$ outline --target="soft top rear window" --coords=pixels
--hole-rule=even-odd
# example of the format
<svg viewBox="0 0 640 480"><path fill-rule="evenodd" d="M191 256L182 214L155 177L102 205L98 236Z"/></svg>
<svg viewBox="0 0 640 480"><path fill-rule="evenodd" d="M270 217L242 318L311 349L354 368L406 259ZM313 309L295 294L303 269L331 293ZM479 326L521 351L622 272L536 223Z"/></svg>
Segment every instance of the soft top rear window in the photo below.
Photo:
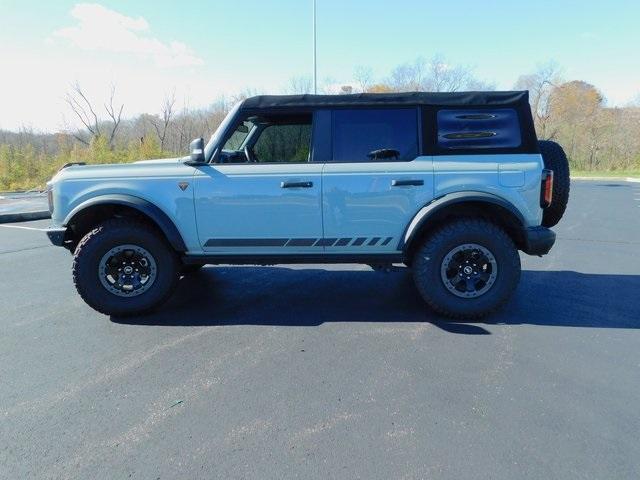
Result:
<svg viewBox="0 0 640 480"><path fill-rule="evenodd" d="M505 108L503 109L442 109L437 112L437 144L440 149L451 150L489 149L496 148L519 148L522 143L520 125L518 115L515 109Z"/></svg>

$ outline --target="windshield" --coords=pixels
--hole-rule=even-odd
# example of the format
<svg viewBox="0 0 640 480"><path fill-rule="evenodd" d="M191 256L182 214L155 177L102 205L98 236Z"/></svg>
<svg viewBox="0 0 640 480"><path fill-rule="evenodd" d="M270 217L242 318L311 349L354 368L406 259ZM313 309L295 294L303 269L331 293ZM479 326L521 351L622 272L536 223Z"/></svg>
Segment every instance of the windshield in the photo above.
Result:
<svg viewBox="0 0 640 480"><path fill-rule="evenodd" d="M208 162L210 160L214 150L218 145L222 139L224 133L232 122L236 114L240 107L241 103L240 101L231 109L219 126L213 134L210 139L205 148L205 158Z"/></svg>

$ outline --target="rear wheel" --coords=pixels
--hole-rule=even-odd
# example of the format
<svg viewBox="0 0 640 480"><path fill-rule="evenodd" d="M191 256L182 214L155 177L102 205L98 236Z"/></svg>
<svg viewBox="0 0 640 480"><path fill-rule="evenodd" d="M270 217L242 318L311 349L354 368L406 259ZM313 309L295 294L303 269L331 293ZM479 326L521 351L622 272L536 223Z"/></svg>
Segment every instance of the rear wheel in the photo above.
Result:
<svg viewBox="0 0 640 480"><path fill-rule="evenodd" d="M76 288L86 303L99 312L109 315L123 316L144 313L152 310L164 302L171 294L177 281L179 264L176 254L166 243L159 232L150 226L134 219L121 218L107 220L84 236L76 248L74 255L73 270L73 277Z"/></svg>
<svg viewBox="0 0 640 480"><path fill-rule="evenodd" d="M438 313L455 318L478 318L492 313L509 300L519 281L521 267L518 252L511 238L498 226L485 220L461 219L449 223L441 227L428 236L415 255L412 266L416 287L428 305Z"/></svg>

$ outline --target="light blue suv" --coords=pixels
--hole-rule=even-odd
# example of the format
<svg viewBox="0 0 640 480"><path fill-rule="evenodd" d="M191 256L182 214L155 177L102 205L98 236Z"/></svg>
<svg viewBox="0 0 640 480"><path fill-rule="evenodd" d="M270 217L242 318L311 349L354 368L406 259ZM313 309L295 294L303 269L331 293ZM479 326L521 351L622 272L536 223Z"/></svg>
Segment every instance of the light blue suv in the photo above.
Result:
<svg viewBox="0 0 640 480"><path fill-rule="evenodd" d="M455 317L478 317L494 311L508 300L520 280L519 250L532 255L546 254L554 243L555 234L547 228L559 222L568 201L569 173L566 155L556 143L537 141L526 92L466 92L462 93L414 93L319 96L261 96L249 98L232 109L205 147L202 138L192 141L190 156L178 159L144 161L123 165L68 165L48 183L53 225L48 232L51 241L74 252L73 277L80 296L97 311L118 316L144 313L155 308L169 297L181 275L207 264L362 263L378 268L401 262L412 268L418 291L436 312Z"/></svg>

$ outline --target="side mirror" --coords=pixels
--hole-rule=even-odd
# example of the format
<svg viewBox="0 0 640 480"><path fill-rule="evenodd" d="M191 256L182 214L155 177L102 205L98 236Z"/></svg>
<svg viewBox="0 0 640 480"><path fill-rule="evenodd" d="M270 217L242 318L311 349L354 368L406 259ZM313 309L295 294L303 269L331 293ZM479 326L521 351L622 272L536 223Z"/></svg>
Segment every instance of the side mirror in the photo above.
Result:
<svg viewBox="0 0 640 480"><path fill-rule="evenodd" d="M204 142L203 138L200 138L192 140L189 147L190 153L190 157L189 164L201 164L205 163L204 148Z"/></svg>

